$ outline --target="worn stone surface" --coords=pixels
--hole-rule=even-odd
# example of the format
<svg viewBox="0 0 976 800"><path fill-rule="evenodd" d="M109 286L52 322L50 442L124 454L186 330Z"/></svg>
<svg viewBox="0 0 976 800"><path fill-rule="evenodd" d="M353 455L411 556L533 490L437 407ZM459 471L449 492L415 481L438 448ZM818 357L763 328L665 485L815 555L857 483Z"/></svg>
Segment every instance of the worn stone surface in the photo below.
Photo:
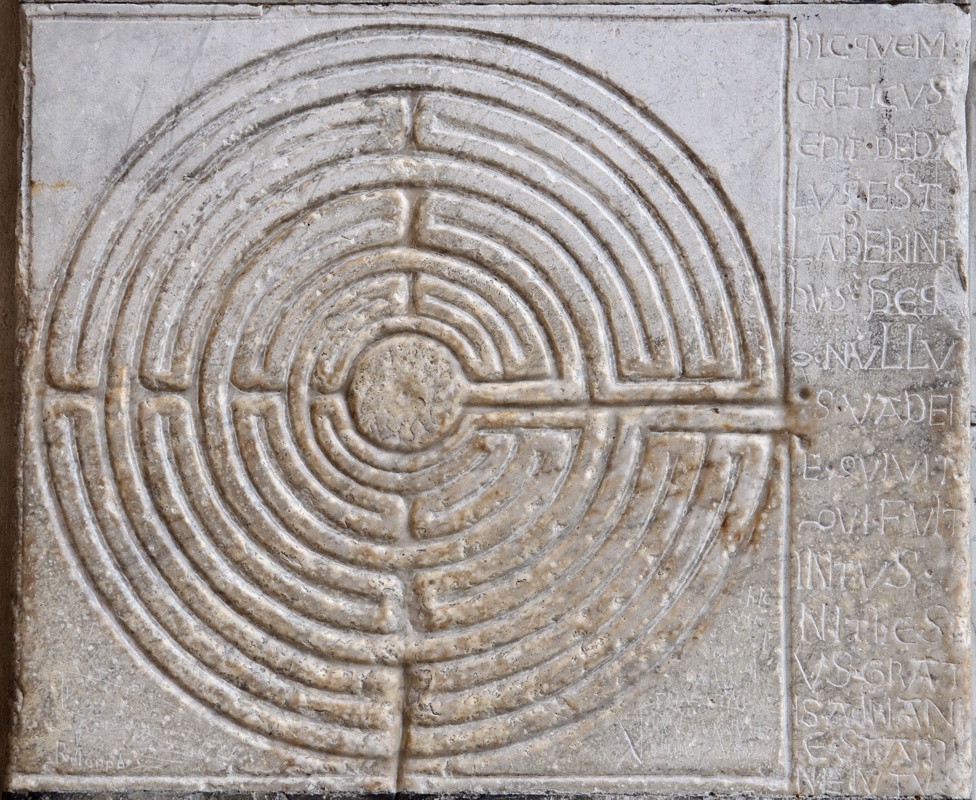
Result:
<svg viewBox="0 0 976 800"><path fill-rule="evenodd" d="M970 796L967 230L964 113L970 18L958 7L385 7L28 6L24 232L19 285L25 353L17 713L9 788L19 791L81 790L734 792L963 797Z"/></svg>

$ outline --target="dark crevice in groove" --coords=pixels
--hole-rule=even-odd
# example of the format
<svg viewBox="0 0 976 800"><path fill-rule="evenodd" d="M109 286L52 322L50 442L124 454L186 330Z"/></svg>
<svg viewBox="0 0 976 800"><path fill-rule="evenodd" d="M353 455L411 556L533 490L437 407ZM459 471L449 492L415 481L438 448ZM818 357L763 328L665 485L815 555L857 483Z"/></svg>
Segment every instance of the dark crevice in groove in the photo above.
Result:
<svg viewBox="0 0 976 800"><path fill-rule="evenodd" d="M405 763L406 759L407 731L409 721L407 705L408 683L410 676L409 669L405 664L401 669L400 703L399 718L399 738L395 760L395 792L393 796L395 800L402 796L406 773Z"/></svg>
<svg viewBox="0 0 976 800"><path fill-rule="evenodd" d="M423 199L424 190L414 187L399 188L405 197L408 204L407 221L402 243L403 247L415 248L418 246L417 241L417 233L420 224L419 220L420 206Z"/></svg>

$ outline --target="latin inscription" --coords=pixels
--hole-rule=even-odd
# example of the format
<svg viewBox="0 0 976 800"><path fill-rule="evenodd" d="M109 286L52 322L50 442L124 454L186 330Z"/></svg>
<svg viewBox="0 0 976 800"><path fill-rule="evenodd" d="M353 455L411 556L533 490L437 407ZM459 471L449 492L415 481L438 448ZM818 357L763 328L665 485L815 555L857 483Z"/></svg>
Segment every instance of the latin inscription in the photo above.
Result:
<svg viewBox="0 0 976 800"><path fill-rule="evenodd" d="M967 622L958 602L966 577L966 425L965 241L958 232L966 179L955 160L961 134L961 90L954 75L967 46L965 29L929 27L885 15L872 32L842 31L833 23L802 15L794 24L790 206L791 248L787 302L790 324L791 390L799 408L793 463L793 539L791 553L793 708L796 790L803 794L891 795L965 793L969 744Z"/></svg>

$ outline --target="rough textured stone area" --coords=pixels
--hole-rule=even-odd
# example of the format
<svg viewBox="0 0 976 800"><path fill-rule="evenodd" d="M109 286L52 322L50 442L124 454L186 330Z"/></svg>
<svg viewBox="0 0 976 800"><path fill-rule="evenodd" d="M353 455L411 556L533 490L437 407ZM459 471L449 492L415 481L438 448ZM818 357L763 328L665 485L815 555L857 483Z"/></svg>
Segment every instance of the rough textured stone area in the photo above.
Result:
<svg viewBox="0 0 976 800"><path fill-rule="evenodd" d="M25 195L18 297L24 322L17 704L9 788L18 791L693 792L968 798L970 794L968 243L964 107L969 63L969 15L957 6L606 6L298 7L68 4L26 6Z"/></svg>

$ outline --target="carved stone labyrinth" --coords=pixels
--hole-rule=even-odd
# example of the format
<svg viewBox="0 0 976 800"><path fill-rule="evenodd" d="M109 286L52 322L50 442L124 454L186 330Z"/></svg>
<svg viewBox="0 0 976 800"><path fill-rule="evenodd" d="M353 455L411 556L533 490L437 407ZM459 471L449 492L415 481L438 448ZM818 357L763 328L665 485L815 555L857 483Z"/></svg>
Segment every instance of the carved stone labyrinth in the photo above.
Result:
<svg viewBox="0 0 976 800"><path fill-rule="evenodd" d="M725 196L690 150L651 113L601 78L543 49L500 35L434 26L371 25L307 40L236 69L161 119L116 168L80 231L47 319L44 421L48 473L77 565L129 640L183 691L253 733L349 764L393 757L422 761L474 754L486 765L497 752L544 734L589 726L685 642L711 607L760 525L773 473L782 379L766 293L754 254Z"/></svg>

